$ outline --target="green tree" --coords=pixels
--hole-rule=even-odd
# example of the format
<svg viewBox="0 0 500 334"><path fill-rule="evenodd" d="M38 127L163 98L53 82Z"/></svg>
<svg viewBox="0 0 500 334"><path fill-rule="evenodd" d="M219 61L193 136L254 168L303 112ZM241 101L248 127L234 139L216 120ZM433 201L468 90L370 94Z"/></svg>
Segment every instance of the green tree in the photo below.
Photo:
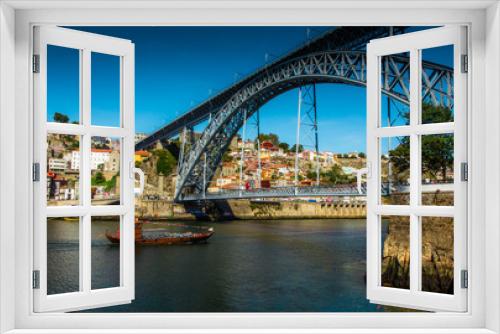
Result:
<svg viewBox="0 0 500 334"><path fill-rule="evenodd" d="M106 180L102 172L98 171L91 179L91 184L95 186L97 186L104 185L106 182Z"/></svg>
<svg viewBox="0 0 500 334"><path fill-rule="evenodd" d="M170 140L166 143L165 148L167 150L171 153L176 160L178 160L180 153L180 140L178 139L174 139L176 140Z"/></svg>
<svg viewBox="0 0 500 334"><path fill-rule="evenodd" d="M279 137L278 135L273 133L268 133L270 134L261 134L257 137L259 138L261 144L264 141L270 141L274 146L278 146L280 142L279 141Z"/></svg>
<svg viewBox="0 0 500 334"><path fill-rule="evenodd" d="M308 179L312 180L316 180L317 176L316 170L312 169L309 169L306 175ZM321 172L320 175L321 177Z"/></svg>
<svg viewBox="0 0 500 334"><path fill-rule="evenodd" d="M230 154L231 152L232 151L228 149L226 152L224 152L222 159L223 162L231 162L233 159Z"/></svg>
<svg viewBox="0 0 500 334"><path fill-rule="evenodd" d="M453 162L454 158L453 153L453 135L449 134L441 134L437 135L425 135L421 137L422 172L436 180L440 175L444 181L447 176L447 170L453 168ZM390 161L393 165L399 178L407 178L407 174L409 170L410 142L408 137L403 137L396 148L389 151ZM429 123L436 123L449 122L453 121L453 115L451 109L445 107L432 105L425 102L422 106L422 121L424 124ZM409 113L405 113L404 117L409 121Z"/></svg>
<svg viewBox="0 0 500 334"><path fill-rule="evenodd" d="M154 153L158 158L156 165L157 173L160 175L168 176L172 173L177 163L177 162L174 156L167 150L162 149L154 151Z"/></svg>
<svg viewBox="0 0 500 334"><path fill-rule="evenodd" d="M118 174L115 174L110 180L105 182L105 191L109 192L110 191L116 188L116 182Z"/></svg>
<svg viewBox="0 0 500 334"><path fill-rule="evenodd" d="M289 144L285 142L280 142L282 143L279 143L278 147L282 149L285 153L289 152Z"/></svg>
<svg viewBox="0 0 500 334"><path fill-rule="evenodd" d="M363 152L359 152L358 157L361 158L366 158L366 154Z"/></svg>
<svg viewBox="0 0 500 334"><path fill-rule="evenodd" d="M338 165L334 165L323 176L326 181L331 184L344 184L351 183L351 178L343 172L342 168Z"/></svg>
<svg viewBox="0 0 500 334"><path fill-rule="evenodd" d="M401 137L399 144L395 149L389 151L389 160L393 167L393 178L398 181L404 181L408 178L408 174L410 166L410 146L409 137Z"/></svg>
<svg viewBox="0 0 500 334"><path fill-rule="evenodd" d="M299 154L301 151L302 153L304 149L302 144L299 144L298 148ZM290 149L291 152L296 152L296 144L294 144Z"/></svg>
<svg viewBox="0 0 500 334"><path fill-rule="evenodd" d="M453 168L454 157L453 152L453 135L449 134L442 134L438 135L422 136L422 168L424 172L433 179L438 179L440 173L442 180L446 180L447 176L447 170Z"/></svg>
<svg viewBox="0 0 500 334"><path fill-rule="evenodd" d="M67 115L57 112L56 111L53 117L54 121L60 123L68 123L69 121L69 117Z"/></svg>

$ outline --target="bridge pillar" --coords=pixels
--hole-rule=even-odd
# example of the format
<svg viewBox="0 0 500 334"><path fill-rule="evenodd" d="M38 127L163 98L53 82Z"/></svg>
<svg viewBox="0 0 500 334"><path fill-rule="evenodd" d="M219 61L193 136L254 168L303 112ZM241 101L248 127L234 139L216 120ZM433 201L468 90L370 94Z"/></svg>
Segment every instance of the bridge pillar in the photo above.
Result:
<svg viewBox="0 0 500 334"><path fill-rule="evenodd" d="M301 143L301 132L304 136L302 147L311 147L314 151L316 181L316 185L320 186L320 172L321 170L319 154L319 141L318 136L319 134L318 121L316 89L316 84L312 84L299 87L298 111L297 118L296 140L295 179L295 187L299 185L298 181L300 168L299 150Z"/></svg>

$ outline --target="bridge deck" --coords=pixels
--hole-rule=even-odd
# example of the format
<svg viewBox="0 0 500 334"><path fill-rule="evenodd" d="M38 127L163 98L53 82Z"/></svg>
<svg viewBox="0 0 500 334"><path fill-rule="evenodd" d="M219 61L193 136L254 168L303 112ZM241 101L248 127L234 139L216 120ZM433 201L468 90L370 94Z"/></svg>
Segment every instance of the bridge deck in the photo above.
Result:
<svg viewBox="0 0 500 334"><path fill-rule="evenodd" d="M187 201L227 199L241 199L264 198L302 197L351 197L366 196L366 187L363 185L359 190L357 185L340 185L338 186L332 186L288 187L262 188L252 189L229 189L216 192L208 192L204 194L187 194L178 200L181 201Z"/></svg>

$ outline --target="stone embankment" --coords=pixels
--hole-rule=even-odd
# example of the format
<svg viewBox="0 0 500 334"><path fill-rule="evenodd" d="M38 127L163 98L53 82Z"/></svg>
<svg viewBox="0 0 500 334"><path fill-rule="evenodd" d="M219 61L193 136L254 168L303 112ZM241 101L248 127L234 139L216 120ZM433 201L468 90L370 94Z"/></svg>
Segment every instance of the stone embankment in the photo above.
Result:
<svg viewBox="0 0 500 334"><path fill-rule="evenodd" d="M362 218L366 217L366 207L364 202L353 202L349 203L339 202L325 203L313 202L281 201L261 201L239 200L218 201L210 203L206 205L186 204L178 204L165 200L138 200L136 203L136 211L139 218L146 219L188 220L203 219L219 219L223 220L238 219L309 219L326 218L330 219L337 218Z"/></svg>
<svg viewBox="0 0 500 334"><path fill-rule="evenodd" d="M215 204L224 215L224 218L232 219L233 217L239 219L312 219L325 218L329 219L338 218L362 218L366 217L366 207L365 202L331 202L333 203L319 202L275 201L261 201L239 200L233 200L235 201L219 202Z"/></svg>

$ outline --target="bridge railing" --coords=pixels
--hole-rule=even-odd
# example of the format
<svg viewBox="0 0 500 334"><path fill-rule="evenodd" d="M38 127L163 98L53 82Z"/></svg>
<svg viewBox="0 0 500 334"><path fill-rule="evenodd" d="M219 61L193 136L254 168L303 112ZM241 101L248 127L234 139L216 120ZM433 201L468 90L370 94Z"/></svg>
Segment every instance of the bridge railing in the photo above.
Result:
<svg viewBox="0 0 500 334"><path fill-rule="evenodd" d="M359 189L357 184L344 184L342 185L320 186L290 186L266 188L237 189L222 189L202 194L195 193L193 194L186 194L180 199L184 201L210 199L229 199L248 198L297 197L333 196L364 196L366 193L366 187L363 183Z"/></svg>

